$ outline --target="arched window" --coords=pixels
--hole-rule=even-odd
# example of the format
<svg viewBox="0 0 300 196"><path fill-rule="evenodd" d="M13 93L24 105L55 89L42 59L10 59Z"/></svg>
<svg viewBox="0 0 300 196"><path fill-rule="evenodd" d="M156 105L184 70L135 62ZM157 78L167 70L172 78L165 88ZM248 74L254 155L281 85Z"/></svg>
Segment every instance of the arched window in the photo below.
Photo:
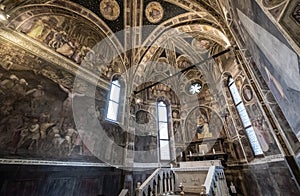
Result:
<svg viewBox="0 0 300 196"><path fill-rule="evenodd" d="M119 79L114 79L111 84L111 86L108 103L107 113L106 117L108 120L115 121L117 122L118 120L120 105L121 86Z"/></svg>
<svg viewBox="0 0 300 196"><path fill-rule="evenodd" d="M257 137L253 128L249 117L243 102L237 88L235 83L232 77L229 78L228 86L239 115L242 121L243 126L245 129L250 142L250 143L255 155L262 155L263 153L262 149L258 141Z"/></svg>
<svg viewBox="0 0 300 196"><path fill-rule="evenodd" d="M162 101L159 101L157 104L157 112L158 124L159 140L160 158L162 160L170 160L170 145L168 119L168 115L167 108L166 104Z"/></svg>

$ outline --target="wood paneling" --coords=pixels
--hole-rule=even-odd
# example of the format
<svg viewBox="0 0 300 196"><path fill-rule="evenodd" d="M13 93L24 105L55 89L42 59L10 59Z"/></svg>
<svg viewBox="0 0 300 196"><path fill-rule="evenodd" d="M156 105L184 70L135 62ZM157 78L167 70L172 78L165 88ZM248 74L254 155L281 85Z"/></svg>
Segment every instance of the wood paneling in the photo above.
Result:
<svg viewBox="0 0 300 196"><path fill-rule="evenodd" d="M106 167L107 168L97 167L69 167L47 166L29 166L7 165L0 165L0 195L19 196L38 196L42 195L53 196L96 196L100 195L111 196L118 195L123 187L122 177L122 171L117 169Z"/></svg>

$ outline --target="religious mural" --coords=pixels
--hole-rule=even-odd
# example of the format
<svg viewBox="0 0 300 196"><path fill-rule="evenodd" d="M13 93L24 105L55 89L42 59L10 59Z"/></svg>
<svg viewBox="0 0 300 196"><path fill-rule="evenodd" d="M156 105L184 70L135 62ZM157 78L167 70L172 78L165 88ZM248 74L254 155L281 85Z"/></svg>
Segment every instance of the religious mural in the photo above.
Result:
<svg viewBox="0 0 300 196"><path fill-rule="evenodd" d="M235 79L235 83L240 94L246 109L249 117L257 139L260 146L265 156L274 155L280 153L275 141L271 133L271 126L267 122L266 118L265 118L261 109L257 103L257 99L254 96L253 91L244 74L240 73ZM237 134L232 123L231 115L226 115L225 119L230 136L233 137ZM239 136L246 136L246 134L241 127L237 126ZM236 121L240 121L237 118ZM245 144L247 143L245 140Z"/></svg>
<svg viewBox="0 0 300 196"><path fill-rule="evenodd" d="M103 161L120 166L126 161L130 163L152 163L158 161L158 146L157 113L155 104L159 98L168 101L168 108L170 143L176 153L171 152L171 157L180 160L191 160L192 156L188 157L189 153L199 156L206 154L222 154L230 160L225 162L231 172L230 164L235 166L255 158L246 133L230 94L221 90L223 72L234 74L235 81L250 118L254 131L265 157L258 157L253 162L269 161L273 154L276 162L282 157L271 132L271 127L266 115L257 99L255 89L236 68L244 65L233 65L234 58L233 54L224 55L224 61L211 62L170 79L168 82L159 84L131 97L131 86L135 90L141 89L173 74L222 50L235 42L228 30L233 19L226 9L223 16L219 4L216 0L202 1L175 0L137 1L103 0L32 0L3 1L23 4L38 3L38 4L18 9L11 18L8 34L3 33L1 28L1 39L6 43L0 45L0 151L1 158L73 161L93 163ZM289 126L283 123L285 115L296 133L300 133L299 103L299 77L299 58L283 38L276 36L277 32L268 20L260 21L261 13L246 0L233 1L233 5L237 5L236 15L240 20L237 25L242 33L236 37L247 44L255 60L254 68L258 79L265 80L271 91L263 85L263 94L274 113L279 116L278 120L284 131L290 131ZM107 97L110 81L116 73L123 73L134 64L148 61L161 62L143 69L137 69L135 73L126 75L126 93L121 100L125 105L120 114L122 119L120 124L109 122L105 119ZM247 180L252 179L251 173L246 176L234 175L240 181L246 179L244 184L237 184L242 187L258 193L253 184L261 184L262 194L274 183L273 178L279 172L284 178L278 186L287 187L293 183L285 164L273 169L274 162L253 174L258 179L249 186ZM123 40L102 40L109 35L128 27L161 23L167 27L175 27L179 34L186 32L190 36L182 37L169 33L165 33L159 28L152 30L139 28L134 32L127 32ZM288 0L261 0L264 7L275 17L279 17ZM286 26L297 24L299 19L299 1L291 0L288 8L293 14L285 16ZM90 97L86 90L91 77L103 79L94 99ZM95 106L78 106L77 123L73 116L74 110L71 106L76 100L95 99ZM86 185L99 185L114 182L115 175L105 172L105 177L90 184L87 179ZM79 69L84 82L77 91L72 89L75 73ZM76 181L67 179L63 176L61 189ZM126 174L130 183L135 184L143 180ZM106 137L99 136L100 123ZM198 90L190 91L192 84L198 84ZM280 113L277 102L286 110ZM60 185L50 177L51 185ZM142 45L143 39L153 46ZM23 43L32 43L35 47L28 47ZM271 170L269 175L265 175L266 167ZM262 166L253 164L254 171ZM192 182L199 182L199 179L192 177ZM163 49L165 43L172 48ZM133 46L137 49L124 51ZM166 64L177 68L172 70ZM247 167L240 166L241 172ZM164 39L161 43L154 40ZM91 130L84 127L88 124ZM113 55L118 58L110 59ZM125 53L119 56L120 51ZM219 1L229 3L225 0Z"/></svg>
<svg viewBox="0 0 300 196"><path fill-rule="evenodd" d="M69 112L68 98L59 90L60 86L56 86L50 83L52 82L46 80L40 81L31 74L33 76L28 77L29 73L9 73L10 75L6 76L6 74L2 69L1 76L1 109L1 148L8 153L29 153L45 155L48 154L71 155L73 152L73 147L80 144L78 133L74 128L74 124L71 119L62 118ZM57 91L56 95L53 93Z"/></svg>
<svg viewBox="0 0 300 196"><path fill-rule="evenodd" d="M146 7L146 10L145 11L147 19L152 23L156 23L160 21L163 17L164 12L163 8L159 2L158 2L152 1L154 2L150 2Z"/></svg>
<svg viewBox="0 0 300 196"><path fill-rule="evenodd" d="M186 68L192 65L192 62L188 59L191 59L185 55L179 55L181 56L177 57L176 62L177 67L181 70Z"/></svg>
<svg viewBox="0 0 300 196"><path fill-rule="evenodd" d="M223 125L221 120L217 114L217 113L213 111L210 109L202 107L197 107L190 112L186 120L185 124L185 128L186 134L185 132L187 142L190 142L194 140L205 139L215 139L220 137L224 134Z"/></svg>
<svg viewBox="0 0 300 196"><path fill-rule="evenodd" d="M156 123L156 118L150 113L144 110L139 110L136 112L135 133L135 148L136 154L134 159L136 163L137 162L148 163L146 162L155 163L158 161L157 150L157 141L158 137Z"/></svg>
<svg viewBox="0 0 300 196"><path fill-rule="evenodd" d="M203 39L198 38L198 40L196 37L194 40L193 38L192 45L197 51L197 52L204 53L208 52L208 51L211 46L211 45L210 41L202 38Z"/></svg>
<svg viewBox="0 0 300 196"><path fill-rule="evenodd" d="M20 31L37 40L43 43L60 54L70 59L76 63L80 64L87 53L91 51L93 46L100 40L89 40L85 37L80 36L78 27L70 27L70 24L76 22L71 19L68 20L65 16L43 16L41 17L32 19L24 24L20 27ZM90 33L95 33L91 28ZM82 35L85 32L81 32Z"/></svg>
<svg viewBox="0 0 300 196"><path fill-rule="evenodd" d="M100 162L94 155L97 149L89 148L85 145L86 142L90 143L96 143L93 132L86 130L78 132L83 122L94 127L100 122L107 134L118 146L125 146L123 132L121 128L112 125L103 121L104 115L105 102L98 97L97 108L90 108L87 110L90 115L96 114L99 122L89 122L95 119L83 114L81 120L75 124L73 117L72 106L73 99L87 99L86 95L80 92L75 92L61 84L57 84L52 81L41 76L28 71L12 71L8 72L2 69L0 71L0 132L0 146L2 158L30 158L52 160L85 161ZM108 161L112 159L111 154L113 150L109 149L108 152L101 152L106 155Z"/></svg>
<svg viewBox="0 0 300 196"><path fill-rule="evenodd" d="M173 120L173 132L175 140L176 143L180 144L184 142L183 137L181 122L179 121L177 121Z"/></svg>
<svg viewBox="0 0 300 196"><path fill-rule="evenodd" d="M271 133L271 128L266 121L265 117L263 116L262 112L257 103L253 103L246 106L249 116L251 119L252 125L255 132L257 138L262 150L266 156L280 153L279 149Z"/></svg>
<svg viewBox="0 0 300 196"><path fill-rule="evenodd" d="M86 69L98 74L106 79L111 77L112 73L118 72L119 74L122 69L122 63L116 51L118 47L122 48L117 40L111 40L111 38L101 42L102 39L111 31L102 20L86 12L82 6L75 9L73 2L55 1L53 6L39 4L37 7L31 6L21 8L13 15L9 25L16 29L16 30L25 34L29 37L39 42L44 46L47 47L58 54L68 59L73 63ZM103 16L111 20L115 20L119 15L120 9L116 1L101 1L99 9L103 11ZM61 8L62 5L71 9L74 16L71 16L66 9ZM50 9L52 13L48 13ZM39 14L35 15L37 11Z"/></svg>
<svg viewBox="0 0 300 196"><path fill-rule="evenodd" d="M100 3L100 11L104 18L108 19L109 20L115 20L119 17L120 13L120 7L117 2L118 1L112 0L102 0Z"/></svg>
<svg viewBox="0 0 300 196"><path fill-rule="evenodd" d="M299 69L299 57L293 50L283 37L261 10L256 3L243 1L244 2L234 3L237 8L236 14L239 18L240 29L240 33L244 42L252 55L256 69L254 71L257 77L262 76L265 83L260 82L261 87L264 89L266 84L271 91L279 105L295 135L290 134L288 126L281 124L282 128L285 130L295 151L298 148L294 145L297 143L293 138L300 132L300 112L299 103L300 89L299 82L300 78ZM247 101L247 96L251 96L250 95L248 90L248 94L245 88L243 91L244 97ZM277 117L282 117L279 111L275 111L273 107L273 111ZM269 91L263 91L266 93Z"/></svg>
<svg viewBox="0 0 300 196"><path fill-rule="evenodd" d="M109 40L98 46L94 47L109 31L103 32L95 26L97 19L91 20L86 14L80 5L77 11L82 13L84 17L77 15L73 12L74 16L68 15L66 11L57 7L64 1L52 1L55 5L51 12L56 13L51 15L46 12L47 4L40 7L36 13L31 10L25 13L17 13L10 25L25 35L37 41L59 55L65 57L72 62L98 75L103 76L108 80L116 73L121 73L125 71L122 58L117 58L107 62L109 56L117 56L117 52ZM192 70L180 77L170 80L169 84L159 84L142 93L143 99L154 102L159 97L166 97L172 105L182 104L183 107L192 101L198 99L202 102L209 102L211 98L205 79L199 70ZM225 39L221 43L218 36L213 37L194 36L198 33L215 33L219 35L224 35L209 25L187 26L177 29L183 32L188 29L196 30L182 43L180 37L167 42L183 54L178 54L173 51L163 50L153 55L153 61L163 62L167 64L173 62L178 69L184 69L196 62L191 61L192 50L189 55L186 49L191 47L200 54L199 60L207 56L209 50L219 50L215 45L227 43ZM219 130L219 124L209 123L215 118L207 111L203 111L194 115L196 125L189 124L187 129L182 129L187 125L180 121L179 110L174 113L172 127L176 142L184 141L183 134L178 134L183 130L196 132L186 132L187 140L214 137L218 135L214 131ZM298 84L288 80L286 71L282 70L282 76L277 73L281 71L269 58L269 53L261 55L258 65L264 74L266 79L278 98L284 102L296 97ZM53 83L59 92L67 98L61 98L59 113L55 115L51 114L47 123L56 123L57 128L63 130L72 124L68 118L71 111L69 107L71 97L78 99L85 97L84 93L70 91L71 84L69 80L68 85ZM98 0L95 14L109 21L118 22L122 15L122 6L120 1L114 1ZM152 1L144 4L143 12L147 21L154 24L163 21L166 16L170 14L163 1ZM265 119L260 116L256 119L253 118L253 125L265 152L269 152L274 141L270 138L269 127L266 127ZM252 37L254 26L261 30L263 38L273 38L254 23L247 12L242 10L247 7L245 2L240 8L237 14L240 18L241 26L245 26L243 31L244 41ZM28 105L29 109L40 114L44 111L38 107L39 96L43 95L44 84L31 84L25 76L20 84L28 83L27 90L32 99ZM164 65L158 64L152 69L140 72L134 77L134 82L139 83L149 76L151 80L149 84L159 80L165 76L160 73L168 75L172 74ZM236 82L244 101L250 105L254 102L254 94L249 84L243 84L238 77ZM189 82L195 82L196 77L203 86L200 93L194 100L188 92ZM36 62L41 60L33 57L33 65L26 70L34 69L34 74L41 74L50 77L53 73L46 72L43 65L37 69ZM137 134L141 129L146 133L153 134L139 119L138 113L134 111L136 127ZM240 130L235 130L232 118L229 114L226 118L230 136L235 136L238 132L245 134ZM3 65L6 70L19 69L8 54L2 57L11 63ZM269 8L279 6L283 1L278 0L273 2L264 1L265 6ZM297 111L289 110L294 127L297 127ZM116 126L114 132L109 132L110 137L115 138L118 134L122 135L120 127ZM182 2L182 7L190 5L193 9L200 11L199 6L191 5L187 2ZM66 72L54 70L64 78L71 77ZM42 143L34 141L28 145L32 148L38 146ZM290 71L296 71L293 57ZM291 101L291 109L297 108L298 104ZM52 122L53 116L60 116L58 122ZM123 146L125 142L120 139L116 144ZM287 90L280 85L284 83L291 88ZM65 4L70 10L73 4L69 2ZM260 41L253 38L253 43L250 48ZM267 59L274 64L274 67L267 63ZM35 122L41 127L42 120ZM294 57L292 52L284 55ZM60 80L51 80L61 84ZM101 103L102 110L106 107ZM176 20L169 23L175 24ZM85 16L90 20L84 20ZM183 81L183 85L177 81ZM32 129L38 129L36 125ZM6 81L10 78L5 76ZM184 12L180 8L180 13ZM22 21L26 17L26 22ZM268 49L273 48L268 45ZM26 65L31 64L26 61ZM65 137L65 133L60 136ZM21 55L20 60L24 59ZM176 85L171 86L172 82ZM20 78L17 73L16 77Z"/></svg>

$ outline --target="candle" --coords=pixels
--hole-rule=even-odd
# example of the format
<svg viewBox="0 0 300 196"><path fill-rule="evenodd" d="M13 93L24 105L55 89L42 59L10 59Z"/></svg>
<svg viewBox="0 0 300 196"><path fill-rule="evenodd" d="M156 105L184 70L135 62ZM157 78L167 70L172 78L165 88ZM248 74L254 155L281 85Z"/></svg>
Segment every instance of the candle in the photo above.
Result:
<svg viewBox="0 0 300 196"><path fill-rule="evenodd" d="M189 150L189 155L192 156L191 150L190 152Z"/></svg>
<svg viewBox="0 0 300 196"><path fill-rule="evenodd" d="M183 157L183 152L182 153L181 151L180 156Z"/></svg>
<svg viewBox="0 0 300 196"><path fill-rule="evenodd" d="M202 152L203 156L205 154L203 149Z"/></svg>
<svg viewBox="0 0 300 196"><path fill-rule="evenodd" d="M215 154L215 149L213 147L213 154Z"/></svg>

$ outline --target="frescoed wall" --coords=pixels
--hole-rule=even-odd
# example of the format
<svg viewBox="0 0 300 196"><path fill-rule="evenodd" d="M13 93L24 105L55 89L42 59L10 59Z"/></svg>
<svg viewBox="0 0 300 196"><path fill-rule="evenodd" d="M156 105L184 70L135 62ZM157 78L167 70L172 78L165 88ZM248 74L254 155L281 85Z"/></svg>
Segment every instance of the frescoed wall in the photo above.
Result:
<svg viewBox="0 0 300 196"><path fill-rule="evenodd" d="M35 75L33 72L25 71L12 71L8 72L0 68L0 81L1 85L0 90L0 105L1 109L0 118L0 148L2 157L13 157L18 158L23 157L54 160L71 159L85 160L85 158L97 161L86 147L82 141L81 137L76 129L72 115L71 93L79 98L86 95L75 92L62 85L59 85L44 77ZM89 137L88 133L85 137Z"/></svg>
<svg viewBox="0 0 300 196"><path fill-rule="evenodd" d="M236 22L234 25L242 39L240 43L245 47L246 47L254 62L253 66L253 70L257 78L261 78L264 80L258 80L265 96L271 106L274 113L278 119L280 125L285 132L295 152L299 149L298 142L296 136L300 131L300 86L299 57L272 22L266 16L258 5L253 1L232 1L233 6L237 9L234 12L236 18ZM289 123L285 124L285 119Z"/></svg>

